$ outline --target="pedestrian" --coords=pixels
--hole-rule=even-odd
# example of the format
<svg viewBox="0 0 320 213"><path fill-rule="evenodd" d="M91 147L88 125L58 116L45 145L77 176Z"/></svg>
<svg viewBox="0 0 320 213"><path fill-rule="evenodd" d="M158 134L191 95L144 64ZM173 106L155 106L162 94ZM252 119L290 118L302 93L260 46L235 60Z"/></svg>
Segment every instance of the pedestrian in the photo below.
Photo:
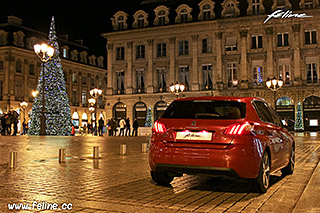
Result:
<svg viewBox="0 0 320 213"><path fill-rule="evenodd" d="M124 136L124 131L126 123L125 119L123 118L125 117L122 117L119 123L120 131L119 136Z"/></svg>
<svg viewBox="0 0 320 213"><path fill-rule="evenodd" d="M116 136L117 128L116 122L115 119L112 118L111 121L111 126L112 136Z"/></svg>
<svg viewBox="0 0 320 213"><path fill-rule="evenodd" d="M87 124L84 124L83 128L83 132L86 136L87 134Z"/></svg>
<svg viewBox="0 0 320 213"><path fill-rule="evenodd" d="M16 136L18 128L18 122L19 114L14 110L12 114L12 120L14 132L13 132L12 136Z"/></svg>
<svg viewBox="0 0 320 213"><path fill-rule="evenodd" d="M5 136L6 127L6 123L5 114L1 116L1 135Z"/></svg>
<svg viewBox="0 0 320 213"><path fill-rule="evenodd" d="M104 121L101 116L98 122L99 124L99 136L103 136L103 133Z"/></svg>
<svg viewBox="0 0 320 213"><path fill-rule="evenodd" d="M107 123L107 127L108 135L110 136L114 135L113 134L111 126L111 119L108 119Z"/></svg>
<svg viewBox="0 0 320 213"><path fill-rule="evenodd" d="M88 125L87 134L90 134L91 128L91 124L89 122Z"/></svg>
<svg viewBox="0 0 320 213"><path fill-rule="evenodd" d="M135 119L133 123L133 127L132 136L137 136L138 131L138 127L139 127L137 119Z"/></svg>
<svg viewBox="0 0 320 213"><path fill-rule="evenodd" d="M5 119L6 121L5 120L6 125L6 129L7 135L9 135L10 137L11 133L12 119L12 114L10 110L9 111L6 115Z"/></svg>
<svg viewBox="0 0 320 213"><path fill-rule="evenodd" d="M27 134L28 130L28 122L26 122L25 125L25 132L26 130L25 134Z"/></svg>
<svg viewBox="0 0 320 213"><path fill-rule="evenodd" d="M22 124L23 130L22 135L25 135L26 134L25 121L25 119Z"/></svg>
<svg viewBox="0 0 320 213"><path fill-rule="evenodd" d="M71 135L74 136L75 134L75 128L73 124L72 123L72 128Z"/></svg>
<svg viewBox="0 0 320 213"><path fill-rule="evenodd" d="M130 130L131 132L130 124L130 120L128 116L127 119L124 121L126 122L125 129L125 136L130 136Z"/></svg>

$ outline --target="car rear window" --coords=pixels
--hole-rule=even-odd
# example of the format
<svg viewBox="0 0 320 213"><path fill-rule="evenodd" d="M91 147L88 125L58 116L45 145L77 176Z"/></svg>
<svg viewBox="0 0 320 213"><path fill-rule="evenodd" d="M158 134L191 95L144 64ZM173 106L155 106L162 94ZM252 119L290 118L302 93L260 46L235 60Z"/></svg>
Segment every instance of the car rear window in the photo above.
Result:
<svg viewBox="0 0 320 213"><path fill-rule="evenodd" d="M167 118L188 119L238 119L245 118L246 110L246 104L241 102L235 101L210 100L209 100L188 100L184 101L175 101L170 104L162 116L162 118Z"/></svg>

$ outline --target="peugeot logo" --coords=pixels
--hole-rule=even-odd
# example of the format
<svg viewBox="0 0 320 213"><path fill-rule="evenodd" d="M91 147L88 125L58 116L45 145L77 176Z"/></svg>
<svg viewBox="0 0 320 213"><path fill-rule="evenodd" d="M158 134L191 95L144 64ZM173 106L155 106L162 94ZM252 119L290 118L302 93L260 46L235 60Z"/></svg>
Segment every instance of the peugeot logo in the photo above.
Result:
<svg viewBox="0 0 320 213"><path fill-rule="evenodd" d="M191 126L196 126L196 121L193 121L191 124Z"/></svg>

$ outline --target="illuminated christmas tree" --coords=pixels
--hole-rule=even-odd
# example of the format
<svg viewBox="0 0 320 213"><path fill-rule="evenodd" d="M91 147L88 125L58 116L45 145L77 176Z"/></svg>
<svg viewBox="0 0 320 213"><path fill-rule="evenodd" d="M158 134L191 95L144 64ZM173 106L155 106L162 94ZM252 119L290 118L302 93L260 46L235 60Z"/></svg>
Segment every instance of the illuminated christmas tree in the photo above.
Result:
<svg viewBox="0 0 320 213"><path fill-rule="evenodd" d="M302 112L302 107L300 102L299 102L297 107L296 118L294 128L294 130L299 131L303 131L304 129L303 123Z"/></svg>
<svg viewBox="0 0 320 213"><path fill-rule="evenodd" d="M149 107L147 111L147 117L146 118L145 127L151 127L152 125L152 118L151 111L151 107Z"/></svg>
<svg viewBox="0 0 320 213"><path fill-rule="evenodd" d="M45 121L46 131L46 135L70 135L72 128L71 113L70 106L65 84L64 76L61 63L59 48L56 34L54 21L54 17L52 17L48 40L48 44L52 46L55 51L52 59L42 65L38 84L37 89L38 93L36 97L32 108L31 119L31 123L28 132L31 135L40 135L40 121L41 111L43 103L43 95L44 97L44 102L46 122Z"/></svg>

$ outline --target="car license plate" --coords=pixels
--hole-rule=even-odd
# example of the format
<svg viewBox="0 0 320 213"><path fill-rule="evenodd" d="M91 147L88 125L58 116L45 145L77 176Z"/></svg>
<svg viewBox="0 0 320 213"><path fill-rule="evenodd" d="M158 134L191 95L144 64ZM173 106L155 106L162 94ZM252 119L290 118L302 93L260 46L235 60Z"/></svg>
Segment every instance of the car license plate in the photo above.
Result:
<svg viewBox="0 0 320 213"><path fill-rule="evenodd" d="M204 131L198 132L184 131L180 131L182 132L177 132L176 139L181 140L193 140L210 141L212 138L212 133L210 132Z"/></svg>

